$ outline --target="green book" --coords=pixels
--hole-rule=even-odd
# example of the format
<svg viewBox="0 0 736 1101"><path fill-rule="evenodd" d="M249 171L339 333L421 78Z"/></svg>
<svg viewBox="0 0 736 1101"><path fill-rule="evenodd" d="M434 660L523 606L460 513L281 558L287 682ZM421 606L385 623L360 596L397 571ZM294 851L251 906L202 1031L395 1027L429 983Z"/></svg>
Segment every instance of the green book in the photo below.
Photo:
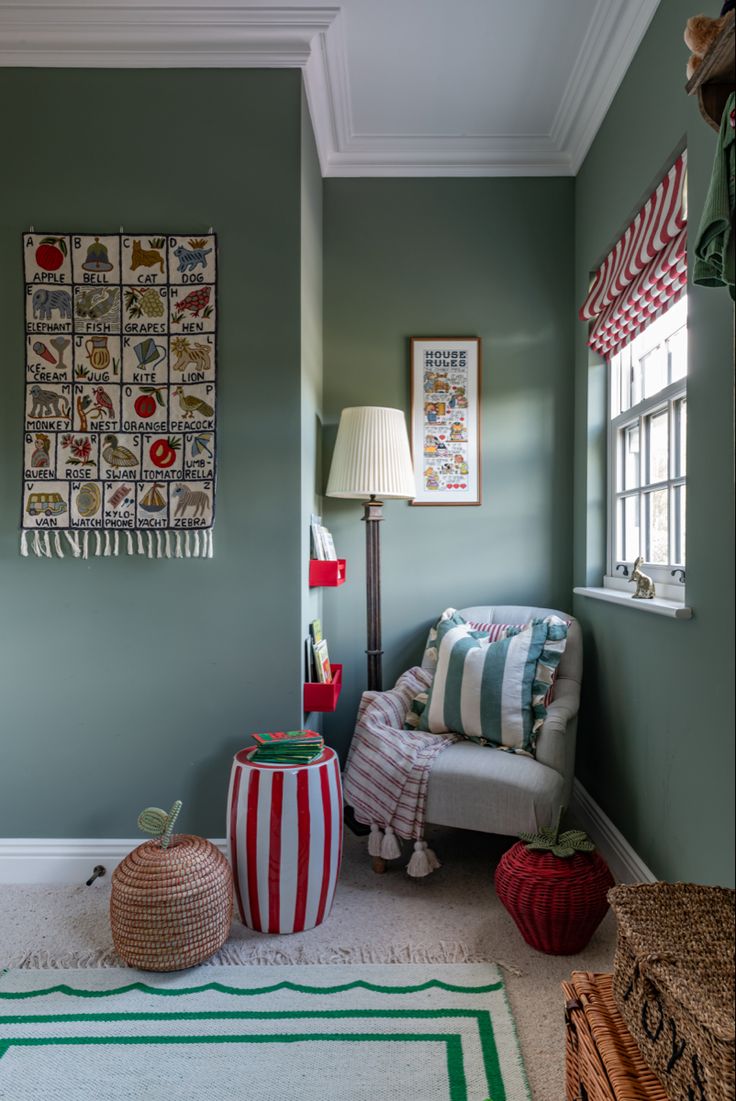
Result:
<svg viewBox="0 0 736 1101"><path fill-rule="evenodd" d="M280 747L321 743L323 740L321 735L313 731L303 731L273 732L256 733L251 736L259 746Z"/></svg>

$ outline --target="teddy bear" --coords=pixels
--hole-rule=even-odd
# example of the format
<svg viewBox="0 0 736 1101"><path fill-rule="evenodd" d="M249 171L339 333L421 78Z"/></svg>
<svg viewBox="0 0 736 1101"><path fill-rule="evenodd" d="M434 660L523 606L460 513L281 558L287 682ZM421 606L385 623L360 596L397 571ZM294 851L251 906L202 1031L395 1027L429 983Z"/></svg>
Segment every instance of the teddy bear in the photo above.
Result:
<svg viewBox="0 0 736 1101"><path fill-rule="evenodd" d="M726 0L722 7L720 17L714 18L702 14L691 17L688 21L684 33L684 40L691 52L686 71L688 80L692 77L713 42L721 31L727 20L728 13L733 10L736 0Z"/></svg>

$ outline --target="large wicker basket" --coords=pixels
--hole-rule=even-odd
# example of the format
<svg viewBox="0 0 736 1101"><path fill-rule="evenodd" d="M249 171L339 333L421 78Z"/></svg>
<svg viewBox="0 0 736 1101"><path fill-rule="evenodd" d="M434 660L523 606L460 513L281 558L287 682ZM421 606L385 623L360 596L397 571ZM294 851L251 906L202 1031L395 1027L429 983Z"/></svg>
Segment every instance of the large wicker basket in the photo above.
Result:
<svg viewBox="0 0 736 1101"><path fill-rule="evenodd" d="M659 1082L644 1063L634 1040L626 1028L614 1002L611 975L585 972L573 972L570 981L562 984L565 1001L566 1043L566 1101L667 1101L666 1095Z"/></svg>
<svg viewBox="0 0 736 1101"><path fill-rule="evenodd" d="M110 913L113 941L118 954L131 966L153 971L173 971L190 967L205 961L224 944L229 934L233 908L233 883L229 864L221 852L206 839L190 835L174 835L165 849L158 840L148 840L128 854L113 872Z"/></svg>
<svg viewBox="0 0 736 1101"><path fill-rule="evenodd" d="M614 887L608 896L618 921L618 938L614 969L614 995L622 1017L635 1038L644 1059L660 1079L671 1101L734 1101L734 892L723 888L686 884L657 883Z"/></svg>

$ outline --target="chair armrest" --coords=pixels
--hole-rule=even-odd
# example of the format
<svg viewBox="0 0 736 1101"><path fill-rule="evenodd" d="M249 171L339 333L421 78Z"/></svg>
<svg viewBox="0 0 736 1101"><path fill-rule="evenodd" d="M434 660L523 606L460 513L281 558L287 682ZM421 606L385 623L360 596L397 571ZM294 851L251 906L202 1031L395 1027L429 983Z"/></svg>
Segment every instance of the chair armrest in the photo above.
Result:
<svg viewBox="0 0 736 1101"><path fill-rule="evenodd" d="M555 697L550 705L537 741L536 750L536 757L539 762L557 771L565 780L565 799L567 805L570 796L574 771L574 765L577 718L580 700L580 683L570 678L559 678L555 687Z"/></svg>

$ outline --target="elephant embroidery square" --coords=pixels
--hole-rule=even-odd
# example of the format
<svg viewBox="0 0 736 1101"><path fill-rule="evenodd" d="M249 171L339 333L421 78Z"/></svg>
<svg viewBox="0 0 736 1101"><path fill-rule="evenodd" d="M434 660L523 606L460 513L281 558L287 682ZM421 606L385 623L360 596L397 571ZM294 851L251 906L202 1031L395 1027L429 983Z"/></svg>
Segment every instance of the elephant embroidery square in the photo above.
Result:
<svg viewBox="0 0 736 1101"><path fill-rule="evenodd" d="M217 435L217 240L214 234L31 232L23 234L25 305L25 389L21 553L51 556L139 553L153 557L211 556L215 506Z"/></svg>

